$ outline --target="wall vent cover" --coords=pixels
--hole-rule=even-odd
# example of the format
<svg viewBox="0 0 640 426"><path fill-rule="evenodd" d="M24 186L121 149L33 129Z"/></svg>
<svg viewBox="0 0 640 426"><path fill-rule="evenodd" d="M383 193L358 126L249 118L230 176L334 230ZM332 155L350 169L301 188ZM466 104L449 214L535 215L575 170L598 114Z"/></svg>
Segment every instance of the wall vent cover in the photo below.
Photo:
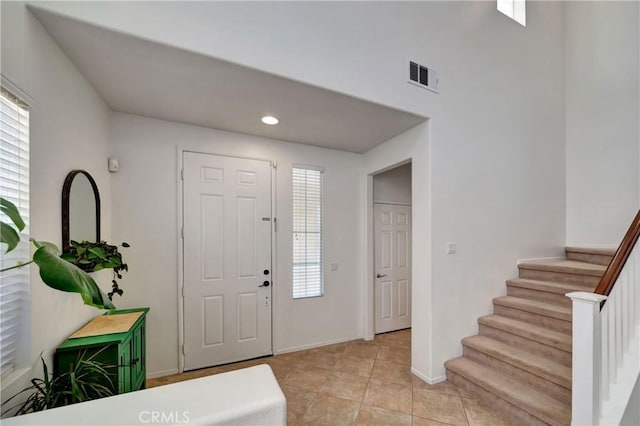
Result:
<svg viewBox="0 0 640 426"><path fill-rule="evenodd" d="M408 83L413 84L418 86L432 91L437 93L438 79L436 71L433 69L429 68L414 61L409 61L409 78Z"/></svg>

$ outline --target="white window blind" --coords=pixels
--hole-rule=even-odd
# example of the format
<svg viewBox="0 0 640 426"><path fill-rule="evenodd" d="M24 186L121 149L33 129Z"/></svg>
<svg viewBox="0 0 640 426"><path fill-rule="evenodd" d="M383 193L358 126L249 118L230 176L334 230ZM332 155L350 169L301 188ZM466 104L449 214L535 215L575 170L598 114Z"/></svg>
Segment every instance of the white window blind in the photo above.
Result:
<svg viewBox="0 0 640 426"><path fill-rule="evenodd" d="M323 282L324 269L323 264L323 239L322 170L318 168L306 168L294 166L293 171L293 299L322 296L324 291Z"/></svg>
<svg viewBox="0 0 640 426"><path fill-rule="evenodd" d="M14 266L19 262L28 261L30 254L28 238L29 214L29 111L26 105L5 89L1 87L0 99L0 195L16 205L25 223L25 229L21 232L21 243L9 254L3 254L6 247L3 243L0 253L0 268ZM4 376L14 370L19 351L20 337L25 335L24 331L28 324L26 320L29 296L29 267L22 267L0 273L0 376ZM0 212L0 220L6 223L12 223L8 217Z"/></svg>

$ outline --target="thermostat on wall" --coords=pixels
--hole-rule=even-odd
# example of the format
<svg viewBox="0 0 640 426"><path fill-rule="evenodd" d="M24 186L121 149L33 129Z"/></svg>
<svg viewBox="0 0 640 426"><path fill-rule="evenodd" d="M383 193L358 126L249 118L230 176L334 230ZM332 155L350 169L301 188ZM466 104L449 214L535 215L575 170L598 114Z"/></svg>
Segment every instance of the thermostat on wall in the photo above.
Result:
<svg viewBox="0 0 640 426"><path fill-rule="evenodd" d="M108 160L108 171L114 173L119 171L119 161L118 159L114 157L110 157Z"/></svg>

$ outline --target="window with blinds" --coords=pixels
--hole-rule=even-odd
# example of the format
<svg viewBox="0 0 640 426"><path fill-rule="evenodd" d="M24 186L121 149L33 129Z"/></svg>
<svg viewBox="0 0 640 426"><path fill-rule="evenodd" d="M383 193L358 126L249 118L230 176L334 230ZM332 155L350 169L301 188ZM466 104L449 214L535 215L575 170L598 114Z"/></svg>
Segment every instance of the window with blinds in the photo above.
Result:
<svg viewBox="0 0 640 426"><path fill-rule="evenodd" d="M14 250L7 254L3 253L6 247L3 243L0 253L0 268L4 269L29 260L30 253L28 237L29 217L29 111L27 105L1 86L0 98L0 196L15 204L25 222L25 227L21 234L21 242ZM29 267L21 267L0 273L0 376L5 376L13 371L20 353L20 345L26 346L26 343L20 342L20 338L25 336L25 330L28 326L27 317L29 293ZM7 223L12 223L8 217L0 212L0 221Z"/></svg>
<svg viewBox="0 0 640 426"><path fill-rule="evenodd" d="M324 271L323 264L323 223L322 176L323 172L321 168L306 166L294 166L293 171L293 299L323 296L324 291L323 280Z"/></svg>

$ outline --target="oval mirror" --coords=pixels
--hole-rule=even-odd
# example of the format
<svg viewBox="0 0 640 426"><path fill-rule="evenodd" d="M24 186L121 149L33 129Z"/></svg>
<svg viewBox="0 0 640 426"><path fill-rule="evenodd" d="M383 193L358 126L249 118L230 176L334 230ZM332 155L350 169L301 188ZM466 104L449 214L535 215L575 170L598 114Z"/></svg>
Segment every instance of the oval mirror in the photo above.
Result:
<svg viewBox="0 0 640 426"><path fill-rule="evenodd" d="M70 241L83 241L100 242L100 199L97 186L91 175L87 172L83 170L73 170L67 176L63 185L62 198L62 248L63 252L68 252L70 247Z"/></svg>

